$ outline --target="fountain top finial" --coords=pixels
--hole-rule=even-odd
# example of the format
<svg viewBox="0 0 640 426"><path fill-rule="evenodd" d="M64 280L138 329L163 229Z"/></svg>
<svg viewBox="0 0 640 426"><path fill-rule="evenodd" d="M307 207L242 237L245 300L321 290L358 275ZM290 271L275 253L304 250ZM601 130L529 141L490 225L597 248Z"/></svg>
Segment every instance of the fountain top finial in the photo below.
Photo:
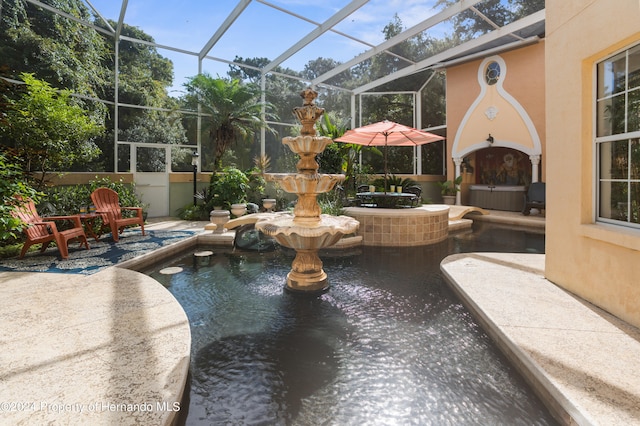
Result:
<svg viewBox="0 0 640 426"><path fill-rule="evenodd" d="M300 96L304 99L303 105L305 106L310 105L315 105L314 100L318 97L318 93L310 87L307 88L300 92Z"/></svg>
<svg viewBox="0 0 640 426"><path fill-rule="evenodd" d="M315 123L320 117L324 113L324 109L316 106L314 102L318 95L316 91L309 87L300 92L300 95L303 99L303 106L294 108L293 110L294 114L302 124L301 135L307 135L316 136Z"/></svg>

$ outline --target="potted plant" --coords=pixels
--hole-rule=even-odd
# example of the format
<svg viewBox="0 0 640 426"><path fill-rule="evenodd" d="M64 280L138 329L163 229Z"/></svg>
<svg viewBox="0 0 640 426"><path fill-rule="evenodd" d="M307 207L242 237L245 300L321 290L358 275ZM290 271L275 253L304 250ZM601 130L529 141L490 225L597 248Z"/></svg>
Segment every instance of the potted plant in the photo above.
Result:
<svg viewBox="0 0 640 426"><path fill-rule="evenodd" d="M234 204L245 204L247 201L247 191L249 188L249 179L244 172L234 167L226 167L220 173L216 173L212 175L209 187L209 199L206 206L210 209L217 207L227 210L230 210Z"/></svg>
<svg viewBox="0 0 640 426"><path fill-rule="evenodd" d="M454 180L448 180L444 182L438 182L439 187L440 187L443 198L445 204L450 205L455 204L455 200L457 192L460 191L459 185L461 184L462 180L462 174Z"/></svg>

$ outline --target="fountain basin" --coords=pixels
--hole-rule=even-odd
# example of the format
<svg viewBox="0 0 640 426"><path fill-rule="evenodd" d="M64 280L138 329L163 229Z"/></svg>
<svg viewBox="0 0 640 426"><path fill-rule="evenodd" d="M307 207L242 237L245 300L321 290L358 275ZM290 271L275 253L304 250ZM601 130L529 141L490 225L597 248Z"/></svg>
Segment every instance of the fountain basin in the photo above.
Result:
<svg viewBox="0 0 640 426"><path fill-rule="evenodd" d="M286 213L287 214L280 214L274 218L261 219L256 222L255 227L266 235L272 236L282 245L289 248L299 248L307 250L316 250L333 245L344 235L356 232L359 226L359 222L352 217L344 216L321 215L319 222L305 222L301 223L295 219L294 215Z"/></svg>
<svg viewBox="0 0 640 426"><path fill-rule="evenodd" d="M309 293L321 293L327 290L329 286L327 275L323 269L323 264L318 255L318 250L332 245L339 241L343 235L355 232L358 228L360 222L348 216L341 216L321 215L314 221L309 218L302 221L293 214L279 214L274 218L264 219L256 222L255 227L266 235L272 236L279 244L296 250L296 256L292 263L292 267L286 278L286 289L293 292Z"/></svg>
<svg viewBox="0 0 640 426"><path fill-rule="evenodd" d="M284 190L289 193L302 194L319 194L329 192L338 183L342 182L346 177L342 174L307 174L273 173L265 174L265 180L278 182Z"/></svg>
<svg viewBox="0 0 640 426"><path fill-rule="evenodd" d="M186 272L175 275L151 274L179 300L192 324L192 375L187 423L268 424L481 424L517 424L556 425L532 390L525 383L447 285L440 269L442 259L452 253L514 250L523 252L534 246L544 250L544 235L502 229L479 221L480 232L452 235L449 241L429 246L389 248L364 247L358 256L327 252L322 256L331 286L330 293L318 298L300 297L282 292L282 280L290 268L290 258L277 251L265 253L234 251L201 246L194 250L214 249L211 267L197 268L191 254L158 264L154 271L170 266L181 266Z"/></svg>
<svg viewBox="0 0 640 426"><path fill-rule="evenodd" d="M304 136L288 137L284 137L282 140L282 144L287 146L295 153L304 153L316 155L324 151L327 146L333 142L332 138L315 136L305 135Z"/></svg>

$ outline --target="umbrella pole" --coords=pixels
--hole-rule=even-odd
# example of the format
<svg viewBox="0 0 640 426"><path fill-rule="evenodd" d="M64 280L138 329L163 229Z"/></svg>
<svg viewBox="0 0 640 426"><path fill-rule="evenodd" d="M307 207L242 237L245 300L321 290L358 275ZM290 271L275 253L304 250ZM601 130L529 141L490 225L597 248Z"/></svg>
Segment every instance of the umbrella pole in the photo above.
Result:
<svg viewBox="0 0 640 426"><path fill-rule="evenodd" d="M384 181L384 192L386 195L387 191L388 183L388 179L387 174L388 176L387 156L387 149L388 151L387 144L387 135L386 133L384 134L385 138L384 157L384 174L385 172Z"/></svg>

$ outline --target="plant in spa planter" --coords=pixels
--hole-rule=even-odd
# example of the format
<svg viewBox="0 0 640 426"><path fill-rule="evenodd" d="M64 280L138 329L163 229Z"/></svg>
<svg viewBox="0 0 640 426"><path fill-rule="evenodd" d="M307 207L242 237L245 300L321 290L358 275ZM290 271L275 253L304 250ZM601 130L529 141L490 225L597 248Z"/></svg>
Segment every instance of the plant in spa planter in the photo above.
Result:
<svg viewBox="0 0 640 426"><path fill-rule="evenodd" d="M386 183L387 190L389 190L392 185L396 187L408 188L408 187L417 185L416 181L410 178L402 178L392 174L388 176ZM385 186L385 179L382 177L374 180L372 183L375 187L384 190Z"/></svg>
<svg viewBox="0 0 640 426"><path fill-rule="evenodd" d="M459 186L462 181L462 174L454 180L448 180L444 182L438 182L445 204L450 204L450 205L454 204L455 200L456 193L460 190Z"/></svg>

